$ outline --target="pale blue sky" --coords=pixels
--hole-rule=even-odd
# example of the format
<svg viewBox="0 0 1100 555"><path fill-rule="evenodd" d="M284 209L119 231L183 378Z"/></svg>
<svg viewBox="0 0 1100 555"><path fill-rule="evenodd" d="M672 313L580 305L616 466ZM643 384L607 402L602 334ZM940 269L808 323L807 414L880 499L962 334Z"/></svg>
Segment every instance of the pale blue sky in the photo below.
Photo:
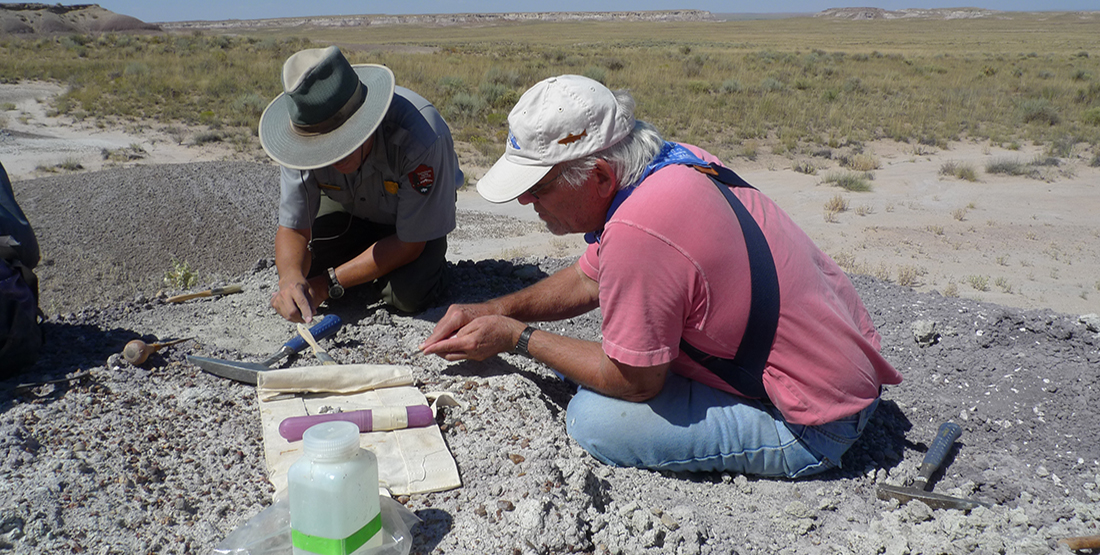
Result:
<svg viewBox="0 0 1100 555"><path fill-rule="evenodd" d="M700 9L718 13L793 13L818 12L829 8L873 6L891 10L910 8L938 8L966 6L1008 11L1057 11L1100 10L1099 0L862 0L850 1L818 0L774 0L770 2L747 2L736 0L692 0L685 4L667 0L560 0L553 2L538 2L527 0L411 0L384 3L343 0L326 0L316 3L281 0L186 0L171 2L159 0L98 0L99 5L116 13L132 16L147 22L198 20L251 19L319 15L474 13L569 11L616 11L682 9Z"/></svg>

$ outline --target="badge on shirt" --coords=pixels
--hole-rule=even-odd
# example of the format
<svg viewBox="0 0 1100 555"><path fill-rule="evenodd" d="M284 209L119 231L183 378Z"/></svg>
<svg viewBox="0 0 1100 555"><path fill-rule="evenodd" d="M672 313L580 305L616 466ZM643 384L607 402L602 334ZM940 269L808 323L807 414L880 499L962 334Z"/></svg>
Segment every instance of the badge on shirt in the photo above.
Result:
<svg viewBox="0 0 1100 555"><path fill-rule="evenodd" d="M409 173L408 176L412 188L421 194L428 194L434 182L434 169L424 164L420 164L414 171Z"/></svg>
<svg viewBox="0 0 1100 555"><path fill-rule="evenodd" d="M385 191L390 194L393 195L397 194L399 189L399 183L394 181L384 180L383 183Z"/></svg>

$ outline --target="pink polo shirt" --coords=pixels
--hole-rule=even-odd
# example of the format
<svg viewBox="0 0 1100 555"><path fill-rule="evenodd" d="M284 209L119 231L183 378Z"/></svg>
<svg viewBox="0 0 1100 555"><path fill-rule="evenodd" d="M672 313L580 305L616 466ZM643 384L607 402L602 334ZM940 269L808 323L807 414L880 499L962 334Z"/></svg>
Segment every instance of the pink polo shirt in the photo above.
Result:
<svg viewBox="0 0 1100 555"><path fill-rule="evenodd" d="M672 361L672 371L721 390L739 392L679 351L680 336L699 349L724 358L734 357L747 323L751 294L747 249L737 220L722 194L706 176L687 166L673 165L656 171L638 186L605 226L600 244L590 245L579 262L581 269L599 284L604 352L611 358L632 366L653 366ZM828 423L861 411L879 395L880 385L901 383L902 376L879 354L880 337L848 277L772 200L759 191L745 188L732 189L764 231L775 262L780 288L780 316L775 340L764 374L764 384L770 398L790 423L809 425ZM693 146L684 145L708 162L718 162L712 155Z"/></svg>

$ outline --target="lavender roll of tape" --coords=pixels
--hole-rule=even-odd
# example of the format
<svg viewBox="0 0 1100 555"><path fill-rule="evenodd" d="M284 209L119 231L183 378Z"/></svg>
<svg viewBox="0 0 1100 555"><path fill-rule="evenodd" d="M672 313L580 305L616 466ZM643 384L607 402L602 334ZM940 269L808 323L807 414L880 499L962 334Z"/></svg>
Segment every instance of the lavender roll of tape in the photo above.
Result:
<svg viewBox="0 0 1100 555"><path fill-rule="evenodd" d="M279 434L289 441L299 441L307 429L317 424L332 421L346 421L355 424L361 432L383 431L417 427L424 427L434 423L434 417L430 407L423 404L404 407L380 407L373 409L285 418L279 425Z"/></svg>

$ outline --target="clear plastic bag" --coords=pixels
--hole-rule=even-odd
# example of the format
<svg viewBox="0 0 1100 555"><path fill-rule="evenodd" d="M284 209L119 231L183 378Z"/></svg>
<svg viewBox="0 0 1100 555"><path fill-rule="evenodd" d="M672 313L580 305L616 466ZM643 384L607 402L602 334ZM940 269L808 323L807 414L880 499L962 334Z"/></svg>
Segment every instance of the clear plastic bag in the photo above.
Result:
<svg viewBox="0 0 1100 555"><path fill-rule="evenodd" d="M276 502L225 537L212 551L212 555L291 555L293 551L291 536L289 503L285 498ZM366 550L362 555L408 555L411 549L412 541L411 528L421 521L414 513L388 496L380 496L380 503L384 540L381 546Z"/></svg>

